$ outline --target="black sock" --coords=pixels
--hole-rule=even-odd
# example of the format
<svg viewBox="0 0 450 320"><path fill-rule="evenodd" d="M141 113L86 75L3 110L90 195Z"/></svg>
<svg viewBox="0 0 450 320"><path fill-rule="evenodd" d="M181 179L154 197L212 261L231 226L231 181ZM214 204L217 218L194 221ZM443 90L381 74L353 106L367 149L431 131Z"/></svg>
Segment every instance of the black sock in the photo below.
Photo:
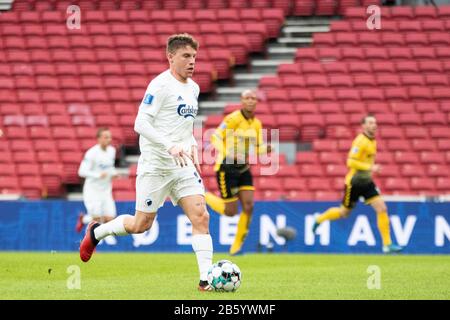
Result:
<svg viewBox="0 0 450 320"><path fill-rule="evenodd" d="M94 224L90 230L90 233L92 241L95 246L99 243L99 239L98 241L95 237L94 229L101 225L99 223L95 223L97 224Z"/></svg>
<svg viewBox="0 0 450 320"><path fill-rule="evenodd" d="M205 286L209 284L208 281L204 280L200 280L199 285L203 287L204 286Z"/></svg>

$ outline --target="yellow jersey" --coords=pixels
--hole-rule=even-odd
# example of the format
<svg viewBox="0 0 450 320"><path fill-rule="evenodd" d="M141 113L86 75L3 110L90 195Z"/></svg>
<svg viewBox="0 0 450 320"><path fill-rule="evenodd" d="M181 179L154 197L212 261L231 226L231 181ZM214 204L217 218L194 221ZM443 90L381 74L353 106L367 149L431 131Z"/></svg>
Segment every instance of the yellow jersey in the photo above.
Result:
<svg viewBox="0 0 450 320"><path fill-rule="evenodd" d="M255 117L251 118L246 118L241 110L237 110L226 116L222 122L211 137L211 142L218 151L214 170L218 171L221 165L225 159L229 159L232 163L237 160L247 163L250 152L252 147L256 148L256 153L263 153L266 148L263 141L262 128L262 124L260 120Z"/></svg>
<svg viewBox="0 0 450 320"><path fill-rule="evenodd" d="M367 178L371 179L371 169L374 163L377 150L376 140L368 137L363 133L361 133L353 140L351 148L348 154L347 163L347 167L349 168L349 172L347 174L345 180L346 185L349 185L353 177L357 174Z"/></svg>

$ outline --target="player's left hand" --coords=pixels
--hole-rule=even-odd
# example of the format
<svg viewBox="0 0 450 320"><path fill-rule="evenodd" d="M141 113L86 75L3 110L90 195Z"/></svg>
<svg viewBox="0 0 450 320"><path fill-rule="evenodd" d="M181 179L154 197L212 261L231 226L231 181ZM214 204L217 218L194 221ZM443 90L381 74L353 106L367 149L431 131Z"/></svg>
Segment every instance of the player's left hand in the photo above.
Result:
<svg viewBox="0 0 450 320"><path fill-rule="evenodd" d="M191 156L184 151L182 147L178 146L174 146L169 150L169 154L173 157L176 164L178 166L184 167L188 165L187 158L191 158ZM192 161L194 160L192 159L191 159Z"/></svg>
<svg viewBox="0 0 450 320"><path fill-rule="evenodd" d="M192 146L191 149L191 160L192 160L195 167L199 174L201 174L201 169L199 161L198 152L198 148L196 146Z"/></svg>

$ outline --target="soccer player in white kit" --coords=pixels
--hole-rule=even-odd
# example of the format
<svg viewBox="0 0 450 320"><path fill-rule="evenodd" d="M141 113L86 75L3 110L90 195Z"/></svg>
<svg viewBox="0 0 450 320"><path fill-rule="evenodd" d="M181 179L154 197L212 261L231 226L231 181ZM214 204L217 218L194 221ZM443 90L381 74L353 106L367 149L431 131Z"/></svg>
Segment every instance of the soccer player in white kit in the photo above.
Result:
<svg viewBox="0 0 450 320"><path fill-rule="evenodd" d="M198 110L199 87L191 78L193 74L198 44L189 34L181 34L168 37L166 53L170 68L159 75L151 81L141 102L135 124L135 131L141 135L139 141L141 153L138 164L136 184L136 215L120 215L110 222L103 224L92 222L88 225L85 236L80 245L80 259L85 262L89 260L98 242L108 235L125 235L135 233L142 233L150 229L158 211L166 199L169 195L173 204L178 204L192 223L192 246L197 258L200 275L199 291L208 291L212 290L207 281L207 272L212 263L213 251L212 239L209 233L209 217L204 198L204 186L201 178L197 147L193 134L193 123Z"/></svg>
<svg viewBox="0 0 450 320"><path fill-rule="evenodd" d="M85 154L78 171L78 175L85 179L83 190L83 199L87 213L86 215L80 214L76 226L76 231L80 232L84 224L88 224L93 220L104 223L113 219L116 215L116 208L112 193L112 179L117 176L117 172L114 166L116 155L116 149L110 145L112 140L111 132L106 128L99 128L96 135L98 143L89 149Z"/></svg>

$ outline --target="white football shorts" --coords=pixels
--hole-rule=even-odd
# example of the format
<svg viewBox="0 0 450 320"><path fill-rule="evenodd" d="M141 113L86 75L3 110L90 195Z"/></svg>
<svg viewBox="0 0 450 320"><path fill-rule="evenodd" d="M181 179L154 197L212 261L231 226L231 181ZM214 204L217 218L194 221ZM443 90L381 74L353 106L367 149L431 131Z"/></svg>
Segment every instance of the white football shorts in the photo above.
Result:
<svg viewBox="0 0 450 320"><path fill-rule="evenodd" d="M154 213L161 207L162 207L167 197L170 197L173 205L176 206L179 200L184 197L192 195L204 195L205 189L201 178L194 166L187 166L159 174L151 173L147 173L139 174L136 179L136 210L148 213Z"/></svg>
<svg viewBox="0 0 450 320"><path fill-rule="evenodd" d="M99 194L87 196L84 197L84 204L86 208L88 214L94 218L106 216L110 217L114 217L117 215L115 202L111 194L109 193L105 195L99 195Z"/></svg>

